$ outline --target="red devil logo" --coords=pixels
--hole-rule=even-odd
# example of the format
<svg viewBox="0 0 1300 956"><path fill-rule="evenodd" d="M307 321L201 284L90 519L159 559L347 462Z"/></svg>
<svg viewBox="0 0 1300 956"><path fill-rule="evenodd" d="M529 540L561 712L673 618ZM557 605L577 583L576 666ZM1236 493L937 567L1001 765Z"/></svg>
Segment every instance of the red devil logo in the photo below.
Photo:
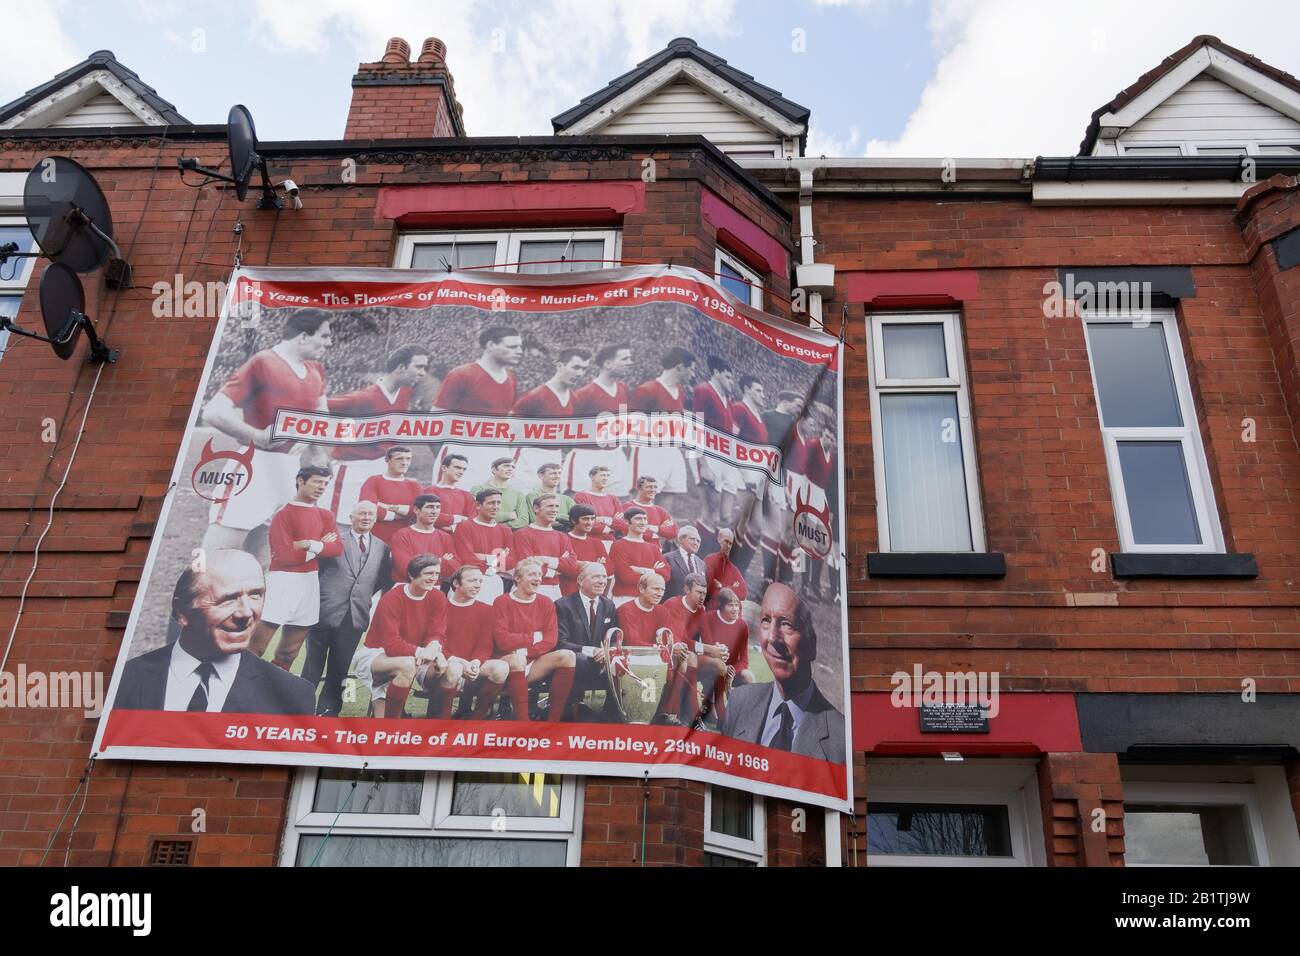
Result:
<svg viewBox="0 0 1300 956"><path fill-rule="evenodd" d="M813 508L804 493L804 489L800 488L796 496L794 520L794 531L796 543L806 552L818 559L824 559L830 554L832 547L831 516L829 505L819 510Z"/></svg>
<svg viewBox="0 0 1300 956"><path fill-rule="evenodd" d="M212 449L212 438L209 438L191 475L192 486L199 496L211 502L223 502L245 490L251 482L254 450L251 446L242 452L238 450L222 451ZM212 467L213 463L224 459L234 463L234 467L227 465Z"/></svg>

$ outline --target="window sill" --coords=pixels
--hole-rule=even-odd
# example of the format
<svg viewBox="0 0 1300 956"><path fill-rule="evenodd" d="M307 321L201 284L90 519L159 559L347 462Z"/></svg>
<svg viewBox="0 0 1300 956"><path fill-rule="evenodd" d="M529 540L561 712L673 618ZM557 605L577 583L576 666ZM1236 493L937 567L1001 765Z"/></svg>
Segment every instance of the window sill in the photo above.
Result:
<svg viewBox="0 0 1300 956"><path fill-rule="evenodd" d="M872 553L867 555L867 570L870 577L946 578L1001 578L1006 576L1005 554L1000 553L975 553L971 552L933 553L892 552L888 553Z"/></svg>
<svg viewBox="0 0 1300 956"><path fill-rule="evenodd" d="M1180 553L1112 553L1110 557L1113 576L1117 578L1211 578L1252 579L1259 576L1254 554Z"/></svg>

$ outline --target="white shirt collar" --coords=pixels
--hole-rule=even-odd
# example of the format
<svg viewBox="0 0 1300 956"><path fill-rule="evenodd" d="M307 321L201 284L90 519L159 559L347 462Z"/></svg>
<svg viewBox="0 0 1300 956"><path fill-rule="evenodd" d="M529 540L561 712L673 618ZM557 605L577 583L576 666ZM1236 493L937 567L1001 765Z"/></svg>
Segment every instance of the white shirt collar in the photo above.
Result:
<svg viewBox="0 0 1300 956"><path fill-rule="evenodd" d="M185 650L178 639L172 646L165 692L164 710L186 710L200 681L196 671L202 662ZM231 689L239 668L242 655L238 653L224 655L210 662L215 670L208 682L208 712L220 712Z"/></svg>
<svg viewBox="0 0 1300 956"><path fill-rule="evenodd" d="M377 381L376 384L390 404L396 401L397 398L400 391L400 387L391 392L383 385L382 381Z"/></svg>

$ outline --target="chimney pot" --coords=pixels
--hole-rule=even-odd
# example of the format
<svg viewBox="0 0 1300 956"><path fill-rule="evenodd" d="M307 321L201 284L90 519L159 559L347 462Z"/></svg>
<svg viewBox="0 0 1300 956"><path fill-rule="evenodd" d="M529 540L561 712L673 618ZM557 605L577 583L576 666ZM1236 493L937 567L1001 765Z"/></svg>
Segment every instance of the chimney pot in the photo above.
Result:
<svg viewBox="0 0 1300 956"><path fill-rule="evenodd" d="M418 62L425 64L445 63L446 55L446 46L444 42L434 36L424 40Z"/></svg>
<svg viewBox="0 0 1300 956"><path fill-rule="evenodd" d="M399 37L394 37L388 41L382 62L394 64L409 64L411 51L408 42Z"/></svg>

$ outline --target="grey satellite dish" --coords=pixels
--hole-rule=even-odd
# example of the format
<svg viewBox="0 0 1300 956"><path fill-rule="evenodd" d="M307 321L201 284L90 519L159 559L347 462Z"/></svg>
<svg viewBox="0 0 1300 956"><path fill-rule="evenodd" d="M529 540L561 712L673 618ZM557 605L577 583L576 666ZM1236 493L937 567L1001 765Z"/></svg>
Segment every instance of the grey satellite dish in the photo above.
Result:
<svg viewBox="0 0 1300 956"><path fill-rule="evenodd" d="M245 106L238 104L231 108L228 115L227 136L231 173L227 175L201 165L196 158L179 158L178 163L181 172L194 171L210 179L233 184L237 200L245 201L254 170L260 173L262 192L257 204L258 208L282 208L284 202L276 193L276 187L272 184L265 159L257 150L258 144L255 127L250 111ZM295 209L301 205L295 202Z"/></svg>
<svg viewBox="0 0 1300 956"><path fill-rule="evenodd" d="M89 360L95 363L116 362L119 352L110 348L96 334L93 324L85 312L84 290L76 272L63 262L53 262L44 272L40 285L40 303L46 334L42 335L20 327L7 317L0 316L0 329L48 343L59 358L65 361L73 355L82 330L87 334L91 345Z"/></svg>

